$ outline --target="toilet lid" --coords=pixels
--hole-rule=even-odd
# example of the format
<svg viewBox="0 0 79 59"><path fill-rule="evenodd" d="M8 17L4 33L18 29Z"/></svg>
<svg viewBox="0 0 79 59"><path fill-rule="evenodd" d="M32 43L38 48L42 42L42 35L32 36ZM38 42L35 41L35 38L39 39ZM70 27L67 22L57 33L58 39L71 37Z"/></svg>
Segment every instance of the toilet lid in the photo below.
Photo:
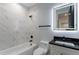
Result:
<svg viewBox="0 0 79 59"><path fill-rule="evenodd" d="M41 55L46 54L47 50L43 48L39 48L35 50L33 54L36 55Z"/></svg>

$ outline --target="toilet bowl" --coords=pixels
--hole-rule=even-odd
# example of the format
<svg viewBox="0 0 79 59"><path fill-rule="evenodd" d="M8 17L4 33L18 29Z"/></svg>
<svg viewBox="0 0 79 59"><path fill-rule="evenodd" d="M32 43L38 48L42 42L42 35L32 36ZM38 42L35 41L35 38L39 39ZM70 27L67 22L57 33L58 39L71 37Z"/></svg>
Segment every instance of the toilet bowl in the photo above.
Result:
<svg viewBox="0 0 79 59"><path fill-rule="evenodd" d="M48 42L44 41L40 41L39 47L33 52L33 55L46 55L48 51L49 46Z"/></svg>

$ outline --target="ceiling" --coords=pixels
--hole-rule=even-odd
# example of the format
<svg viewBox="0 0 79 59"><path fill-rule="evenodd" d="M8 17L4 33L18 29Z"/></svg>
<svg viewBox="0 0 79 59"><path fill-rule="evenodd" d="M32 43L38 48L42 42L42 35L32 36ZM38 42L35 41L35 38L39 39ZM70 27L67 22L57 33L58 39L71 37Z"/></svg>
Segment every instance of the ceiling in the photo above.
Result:
<svg viewBox="0 0 79 59"><path fill-rule="evenodd" d="M22 5L26 7L31 7L37 4L35 3L19 3Z"/></svg>
<svg viewBox="0 0 79 59"><path fill-rule="evenodd" d="M19 4L25 7L29 8L38 4L38 3L21 3ZM46 5L47 6L48 5L53 6L61 4L62 3L39 3L40 6L41 5Z"/></svg>

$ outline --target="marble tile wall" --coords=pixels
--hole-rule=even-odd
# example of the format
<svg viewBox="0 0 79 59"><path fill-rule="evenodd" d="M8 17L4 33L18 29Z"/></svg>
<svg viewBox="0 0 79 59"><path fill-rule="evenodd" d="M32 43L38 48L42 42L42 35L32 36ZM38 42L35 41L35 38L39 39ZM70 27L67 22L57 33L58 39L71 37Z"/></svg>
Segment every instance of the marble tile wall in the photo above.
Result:
<svg viewBox="0 0 79 59"><path fill-rule="evenodd" d="M0 3L0 50L2 50L15 46L29 41L31 33L32 28L30 26L32 25L30 20L28 16L28 8L25 8L19 4L9 3Z"/></svg>

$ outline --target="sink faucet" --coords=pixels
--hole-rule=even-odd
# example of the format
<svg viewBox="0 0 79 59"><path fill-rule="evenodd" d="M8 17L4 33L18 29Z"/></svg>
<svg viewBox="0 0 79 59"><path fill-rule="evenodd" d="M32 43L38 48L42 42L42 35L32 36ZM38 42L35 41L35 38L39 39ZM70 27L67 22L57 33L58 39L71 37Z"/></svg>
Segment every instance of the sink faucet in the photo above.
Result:
<svg viewBox="0 0 79 59"><path fill-rule="evenodd" d="M63 40L65 40L65 36L63 36Z"/></svg>

